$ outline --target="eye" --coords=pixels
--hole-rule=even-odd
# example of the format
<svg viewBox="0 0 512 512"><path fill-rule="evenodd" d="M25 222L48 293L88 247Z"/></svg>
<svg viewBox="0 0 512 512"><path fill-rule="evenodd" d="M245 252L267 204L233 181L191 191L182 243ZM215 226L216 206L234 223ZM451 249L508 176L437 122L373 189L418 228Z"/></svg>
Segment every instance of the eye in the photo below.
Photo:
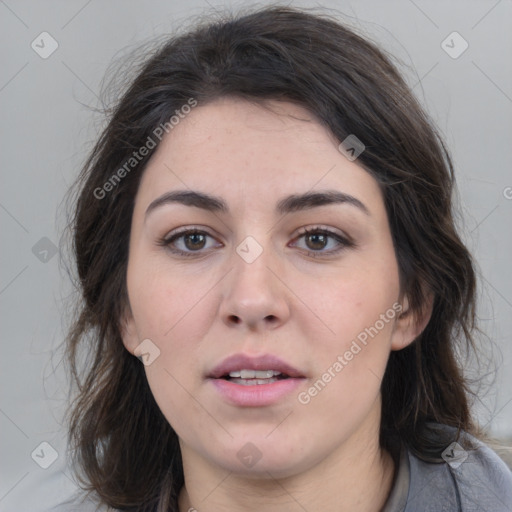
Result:
<svg viewBox="0 0 512 512"><path fill-rule="evenodd" d="M306 251L309 256L317 257L320 256L329 256L337 253L349 247L353 247L354 243L346 238L330 230L323 228L315 228L310 230L305 227L297 239L303 239L308 241ZM330 250L324 251L324 250L329 244L329 240L334 244L335 248Z"/></svg>
<svg viewBox="0 0 512 512"><path fill-rule="evenodd" d="M206 248L206 242L207 238L214 238L206 232L196 229L186 229L167 237L158 243L168 248L173 253L185 256L194 256L202 254L202 250ZM181 245L182 248L177 248L176 245ZM176 242L182 242L180 243L176 244Z"/></svg>

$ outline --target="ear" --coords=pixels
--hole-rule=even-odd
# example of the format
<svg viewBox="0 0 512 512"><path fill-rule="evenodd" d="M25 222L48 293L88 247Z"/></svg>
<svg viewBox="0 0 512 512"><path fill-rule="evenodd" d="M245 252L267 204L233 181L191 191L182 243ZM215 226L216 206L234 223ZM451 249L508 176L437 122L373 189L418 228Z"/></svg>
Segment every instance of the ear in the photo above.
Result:
<svg viewBox="0 0 512 512"><path fill-rule="evenodd" d="M405 295L402 301L402 309L395 323L392 335L391 350L400 350L410 345L423 331L426 327L431 317L433 308L434 294L430 292L424 293L425 301L420 311L413 311L410 307L408 298Z"/></svg>
<svg viewBox="0 0 512 512"><path fill-rule="evenodd" d="M139 337L136 329L135 322L133 315L129 306L127 306L123 315L120 321L120 333L122 338L123 344L128 351L133 355L135 355L135 350L139 343Z"/></svg>

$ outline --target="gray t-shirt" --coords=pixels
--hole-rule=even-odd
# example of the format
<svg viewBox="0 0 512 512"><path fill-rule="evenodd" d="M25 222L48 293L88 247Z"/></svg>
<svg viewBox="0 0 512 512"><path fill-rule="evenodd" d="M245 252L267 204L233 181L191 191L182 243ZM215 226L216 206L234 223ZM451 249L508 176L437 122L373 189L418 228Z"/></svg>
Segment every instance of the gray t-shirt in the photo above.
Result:
<svg viewBox="0 0 512 512"><path fill-rule="evenodd" d="M405 448L401 450L399 463L391 493L382 512L512 512L512 472L497 454L480 441L466 433L462 433L459 443L451 443L443 453L444 462L430 463L422 461ZM467 440L474 445L475 449L464 449L461 445Z"/></svg>

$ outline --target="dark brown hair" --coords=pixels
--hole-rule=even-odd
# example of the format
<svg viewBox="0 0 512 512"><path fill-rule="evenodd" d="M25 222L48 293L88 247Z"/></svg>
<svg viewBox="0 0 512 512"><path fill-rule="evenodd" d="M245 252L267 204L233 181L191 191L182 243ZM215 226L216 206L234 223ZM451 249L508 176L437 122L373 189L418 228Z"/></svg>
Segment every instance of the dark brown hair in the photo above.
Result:
<svg viewBox="0 0 512 512"><path fill-rule="evenodd" d="M374 45L327 15L281 7L272 7L202 23L182 35L169 38L150 55L111 112L109 122L84 165L78 183L79 191L71 227L81 296L80 310L68 338L68 361L79 393L70 408L70 436L76 467L81 469L83 488L95 492L104 503L122 510L177 510L177 497L183 484L183 471L177 436L157 406L148 385L142 364L124 348L120 334L120 319L127 304L126 277L130 226L135 196L142 173L155 147L100 199L98 192L159 127L193 97L199 106L220 97L229 96L260 102L269 99L292 101L308 109L340 142L353 133L367 147L357 160L378 182L383 193L400 272L400 285L414 311L425 309L426 293L433 293L433 312L427 327L409 347L391 354L382 384L381 445L386 449L399 440L427 460L440 446L429 442L429 425L436 422L475 433L468 406L468 388L457 359L458 351L473 347L472 333L475 327L475 276L470 256L457 234L452 213L454 173L448 152L430 121L388 57ZM83 368L79 355L88 356Z"/></svg>

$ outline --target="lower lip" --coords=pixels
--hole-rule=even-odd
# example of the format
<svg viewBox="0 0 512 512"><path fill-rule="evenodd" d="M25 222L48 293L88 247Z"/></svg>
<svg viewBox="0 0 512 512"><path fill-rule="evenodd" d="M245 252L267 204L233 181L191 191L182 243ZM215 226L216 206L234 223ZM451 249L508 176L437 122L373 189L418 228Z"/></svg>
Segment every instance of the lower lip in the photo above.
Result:
<svg viewBox="0 0 512 512"><path fill-rule="evenodd" d="M243 385L234 383L224 379L212 379L210 380L218 392L229 402L235 405L245 407L260 407L274 404L299 387L305 379L303 378L290 378L279 380L269 384L251 385Z"/></svg>

